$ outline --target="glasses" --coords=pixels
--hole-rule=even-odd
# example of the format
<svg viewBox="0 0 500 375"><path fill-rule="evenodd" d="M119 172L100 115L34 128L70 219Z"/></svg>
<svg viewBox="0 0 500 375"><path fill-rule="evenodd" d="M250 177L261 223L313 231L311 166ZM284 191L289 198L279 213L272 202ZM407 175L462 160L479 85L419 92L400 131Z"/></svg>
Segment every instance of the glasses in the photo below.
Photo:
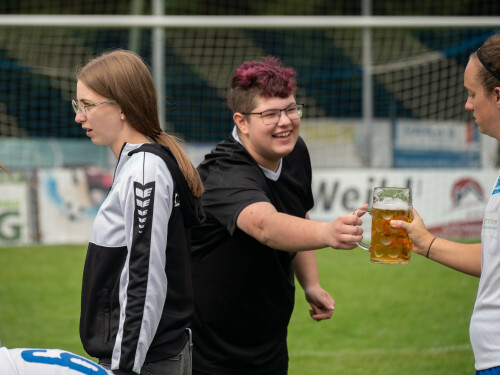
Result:
<svg viewBox="0 0 500 375"><path fill-rule="evenodd" d="M74 100L72 100L72 104L75 114L77 114L79 110L85 117L87 115L86 108L96 106L103 104L111 103L115 102L113 100L105 101L92 104L83 104L78 101Z"/></svg>
<svg viewBox="0 0 500 375"><path fill-rule="evenodd" d="M260 115L264 124L267 125L274 125L279 123L281 116L281 112L284 111L287 116L290 120L294 120L298 119L302 117L304 104L297 104L283 109L278 109L268 110L260 112L254 113L241 113L244 115Z"/></svg>

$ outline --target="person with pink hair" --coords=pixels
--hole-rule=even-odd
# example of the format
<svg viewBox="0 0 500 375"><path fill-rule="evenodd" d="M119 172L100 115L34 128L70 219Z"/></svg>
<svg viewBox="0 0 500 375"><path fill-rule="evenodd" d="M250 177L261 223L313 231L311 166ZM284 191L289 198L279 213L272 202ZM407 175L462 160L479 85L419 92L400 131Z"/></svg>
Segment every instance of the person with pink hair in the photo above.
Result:
<svg viewBox="0 0 500 375"><path fill-rule="evenodd" d="M308 212L314 204L311 187L312 171L308 149L299 135L300 121L305 106L296 101L296 72L276 58L268 57L261 61L246 61L234 72L228 96L228 104L233 113L234 128L231 135L220 143L206 156L198 168L205 190L200 199L206 216L206 221L192 230L192 275L195 304L195 314L193 328L193 375L236 375L257 374L280 375L288 373L287 328L294 306L294 274L298 280L311 307L310 316L317 321L331 318L334 308L334 299L320 284L314 249L329 247L337 249L354 249L362 238L361 219L354 215L344 215L330 222L309 221Z"/></svg>

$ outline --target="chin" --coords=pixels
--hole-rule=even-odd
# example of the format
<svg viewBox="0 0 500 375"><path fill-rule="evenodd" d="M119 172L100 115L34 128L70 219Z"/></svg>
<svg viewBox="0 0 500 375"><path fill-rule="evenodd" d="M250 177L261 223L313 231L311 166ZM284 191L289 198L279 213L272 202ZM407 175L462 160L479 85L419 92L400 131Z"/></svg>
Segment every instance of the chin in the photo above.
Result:
<svg viewBox="0 0 500 375"><path fill-rule="evenodd" d="M281 150L281 152L278 152L277 155L278 155L280 159L285 157L291 153L293 151L294 147L291 148L287 150Z"/></svg>
<svg viewBox="0 0 500 375"><path fill-rule="evenodd" d="M92 143L96 145L105 145L105 143L95 138L91 138Z"/></svg>
<svg viewBox="0 0 500 375"><path fill-rule="evenodd" d="M479 132L480 133L484 135L490 136L489 135L482 126L478 125L477 128Z"/></svg>

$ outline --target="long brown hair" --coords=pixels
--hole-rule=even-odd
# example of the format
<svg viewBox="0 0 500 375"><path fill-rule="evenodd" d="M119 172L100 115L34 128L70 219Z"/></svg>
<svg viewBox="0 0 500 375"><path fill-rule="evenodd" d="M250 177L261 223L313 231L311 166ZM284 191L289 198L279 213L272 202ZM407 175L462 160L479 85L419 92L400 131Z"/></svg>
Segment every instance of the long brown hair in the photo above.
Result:
<svg viewBox="0 0 500 375"><path fill-rule="evenodd" d="M77 79L94 92L117 103L131 125L138 131L158 143L169 147L174 155L193 195L198 198L203 193L203 186L199 174L180 145L180 139L163 132L160 126L158 111L158 102L154 83L149 68L140 56L131 51L123 50L112 50L92 59L83 66L77 70Z"/></svg>

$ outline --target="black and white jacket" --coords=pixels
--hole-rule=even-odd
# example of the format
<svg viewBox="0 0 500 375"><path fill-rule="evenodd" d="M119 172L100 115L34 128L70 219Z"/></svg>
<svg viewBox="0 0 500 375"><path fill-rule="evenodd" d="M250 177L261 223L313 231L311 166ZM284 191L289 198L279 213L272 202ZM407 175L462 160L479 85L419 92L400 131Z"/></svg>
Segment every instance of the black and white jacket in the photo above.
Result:
<svg viewBox="0 0 500 375"><path fill-rule="evenodd" d="M168 148L157 144L134 145L125 143L123 147L116 167L113 184L95 219L86 258L83 276L80 329L80 334L84 348L90 356L111 360L111 369L139 372L144 362L156 361L177 355L185 345L187 338L185 330L191 323L193 312L193 297L189 267L190 227L201 222L204 216L197 199L192 196L173 156Z"/></svg>

